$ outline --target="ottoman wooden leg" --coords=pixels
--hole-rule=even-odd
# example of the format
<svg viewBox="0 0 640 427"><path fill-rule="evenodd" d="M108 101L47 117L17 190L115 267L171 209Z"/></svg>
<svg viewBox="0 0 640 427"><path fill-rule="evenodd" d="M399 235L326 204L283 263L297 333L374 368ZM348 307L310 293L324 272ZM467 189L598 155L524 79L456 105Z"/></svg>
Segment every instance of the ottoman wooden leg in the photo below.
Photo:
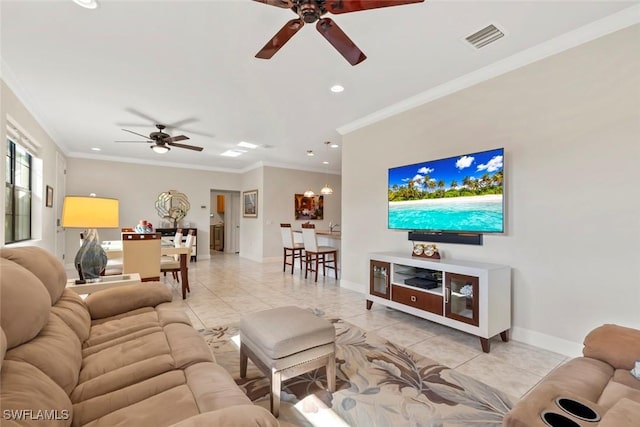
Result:
<svg viewBox="0 0 640 427"><path fill-rule="evenodd" d="M331 392L335 392L336 384L336 366L335 353L328 356L328 361L326 366L327 380L328 390Z"/></svg>
<svg viewBox="0 0 640 427"><path fill-rule="evenodd" d="M245 350L245 348L241 343L240 352L240 376L241 378L245 378L247 373L248 357L248 356Z"/></svg>
<svg viewBox="0 0 640 427"><path fill-rule="evenodd" d="M282 381L281 372L272 370L271 381L271 385L270 402L271 412L274 417L278 418L279 414L280 400Z"/></svg>

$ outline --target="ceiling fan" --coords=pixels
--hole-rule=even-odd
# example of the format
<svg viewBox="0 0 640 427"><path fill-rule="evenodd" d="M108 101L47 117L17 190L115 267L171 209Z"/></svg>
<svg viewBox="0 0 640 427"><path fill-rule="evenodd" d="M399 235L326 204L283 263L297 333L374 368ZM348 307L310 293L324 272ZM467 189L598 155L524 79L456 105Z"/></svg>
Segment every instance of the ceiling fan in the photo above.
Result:
<svg viewBox="0 0 640 427"><path fill-rule="evenodd" d="M287 22L265 46L256 54L256 58L269 59L306 23L310 24L317 21L316 28L351 65L356 65L365 60L366 56L340 28L331 18L320 18L328 12L334 14L346 13L378 8L423 2L425 0L253 0L273 6L291 9L298 17Z"/></svg>
<svg viewBox="0 0 640 427"><path fill-rule="evenodd" d="M203 147L177 143L179 141L187 140L190 138L184 135L180 135L173 137L163 131L167 126L160 124L156 124L155 127L159 130L155 132L152 132L147 136L141 134L127 129L122 129L122 130L147 139L147 141L114 141L120 143L155 143L150 147L154 151L161 154L169 151L170 147L174 147L188 149L196 151L202 151Z"/></svg>

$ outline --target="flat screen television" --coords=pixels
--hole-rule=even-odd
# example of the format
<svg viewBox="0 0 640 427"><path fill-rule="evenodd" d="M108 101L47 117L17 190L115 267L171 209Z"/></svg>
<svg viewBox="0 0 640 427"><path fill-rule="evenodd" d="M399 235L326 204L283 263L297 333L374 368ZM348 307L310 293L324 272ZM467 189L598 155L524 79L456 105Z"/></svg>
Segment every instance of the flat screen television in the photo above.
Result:
<svg viewBox="0 0 640 427"><path fill-rule="evenodd" d="M503 167L504 149L500 148L481 152L465 154L459 156L390 168L388 172L388 229L452 233L504 233Z"/></svg>

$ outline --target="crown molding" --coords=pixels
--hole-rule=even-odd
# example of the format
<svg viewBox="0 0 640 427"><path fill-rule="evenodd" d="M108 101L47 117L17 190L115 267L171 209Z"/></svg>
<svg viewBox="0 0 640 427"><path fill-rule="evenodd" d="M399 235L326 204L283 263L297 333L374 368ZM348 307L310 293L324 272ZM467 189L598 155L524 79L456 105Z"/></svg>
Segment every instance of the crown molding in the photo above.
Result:
<svg viewBox="0 0 640 427"><path fill-rule="evenodd" d="M640 23L640 5L635 5L621 11L564 34L470 73L384 108L340 127L336 129L342 136L354 131L444 97L467 88L535 62L633 25Z"/></svg>

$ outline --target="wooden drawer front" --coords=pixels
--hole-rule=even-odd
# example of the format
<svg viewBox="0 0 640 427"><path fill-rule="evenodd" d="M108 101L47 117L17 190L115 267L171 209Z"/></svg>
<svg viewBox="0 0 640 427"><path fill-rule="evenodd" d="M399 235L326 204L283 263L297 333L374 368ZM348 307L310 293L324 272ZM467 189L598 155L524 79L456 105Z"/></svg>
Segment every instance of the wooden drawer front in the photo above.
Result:
<svg viewBox="0 0 640 427"><path fill-rule="evenodd" d="M396 302L416 308L434 313L434 314L443 315L443 297L435 294L393 285L392 288L392 300Z"/></svg>

